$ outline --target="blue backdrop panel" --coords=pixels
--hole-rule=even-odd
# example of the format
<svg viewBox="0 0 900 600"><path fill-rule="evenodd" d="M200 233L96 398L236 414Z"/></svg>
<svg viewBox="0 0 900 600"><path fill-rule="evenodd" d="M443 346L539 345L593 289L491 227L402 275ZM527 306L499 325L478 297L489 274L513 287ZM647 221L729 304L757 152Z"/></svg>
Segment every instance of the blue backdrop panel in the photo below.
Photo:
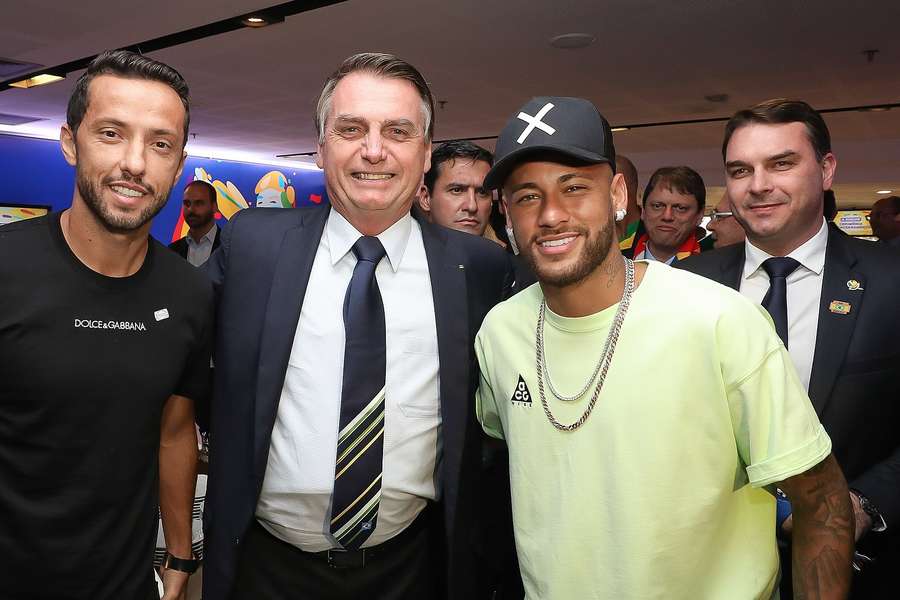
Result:
<svg viewBox="0 0 900 600"><path fill-rule="evenodd" d="M181 214L181 194L185 185L195 179L202 178L212 183L217 190L221 224L238 210L249 207L262 207L283 208L306 205L325 201L324 178L322 172L259 164L188 157L181 177L173 189L167 204L155 219L150 233L162 242L167 243L182 236L185 230ZM37 139L8 135L0 135L0 203L51 205L55 211L67 208L71 203L74 186L74 169L67 164L62 155L58 141Z"/></svg>

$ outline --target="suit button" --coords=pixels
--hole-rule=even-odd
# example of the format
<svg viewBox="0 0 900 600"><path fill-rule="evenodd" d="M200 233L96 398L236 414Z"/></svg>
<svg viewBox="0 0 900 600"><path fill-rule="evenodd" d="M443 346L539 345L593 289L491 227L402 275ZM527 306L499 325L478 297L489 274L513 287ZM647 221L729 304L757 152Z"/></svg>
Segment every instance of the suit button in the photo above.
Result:
<svg viewBox="0 0 900 600"><path fill-rule="evenodd" d="M240 539L239 537L235 537L234 540L234 545L239 545L240 543Z"/></svg>

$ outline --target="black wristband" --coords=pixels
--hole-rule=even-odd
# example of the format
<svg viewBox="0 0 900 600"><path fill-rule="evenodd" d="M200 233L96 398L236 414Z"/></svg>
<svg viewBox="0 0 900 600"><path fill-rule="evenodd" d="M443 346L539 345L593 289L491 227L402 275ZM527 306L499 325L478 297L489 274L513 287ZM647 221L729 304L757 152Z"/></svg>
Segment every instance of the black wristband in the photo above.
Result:
<svg viewBox="0 0 900 600"><path fill-rule="evenodd" d="M162 562L162 566L166 569L171 569L177 571L193 574L197 569L200 561L192 557L191 559L183 559L172 556L171 554L167 552Z"/></svg>

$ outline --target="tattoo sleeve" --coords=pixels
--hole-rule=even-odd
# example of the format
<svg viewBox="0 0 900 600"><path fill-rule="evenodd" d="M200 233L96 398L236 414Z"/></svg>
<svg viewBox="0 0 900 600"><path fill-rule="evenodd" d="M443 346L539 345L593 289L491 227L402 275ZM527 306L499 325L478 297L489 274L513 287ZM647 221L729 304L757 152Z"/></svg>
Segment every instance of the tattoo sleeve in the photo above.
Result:
<svg viewBox="0 0 900 600"><path fill-rule="evenodd" d="M782 482L778 485L789 496L793 509L793 535L792 556L794 596L796 600L843 599L848 596L852 573L851 567L854 548L854 518L847 485L843 475L833 456L829 455L825 460L809 470Z"/></svg>

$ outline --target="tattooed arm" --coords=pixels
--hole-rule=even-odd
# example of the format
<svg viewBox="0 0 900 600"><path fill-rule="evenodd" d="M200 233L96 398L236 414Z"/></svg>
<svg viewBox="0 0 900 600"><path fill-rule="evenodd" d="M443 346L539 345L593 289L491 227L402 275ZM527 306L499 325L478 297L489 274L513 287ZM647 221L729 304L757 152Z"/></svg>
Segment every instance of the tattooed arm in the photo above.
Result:
<svg viewBox="0 0 900 600"><path fill-rule="evenodd" d="M830 454L825 460L805 472L785 480L778 484L790 499L793 510L793 545L792 556L794 596L796 600L843 599L848 596L851 579L851 565L854 548L854 519L847 485L839 466Z"/></svg>

